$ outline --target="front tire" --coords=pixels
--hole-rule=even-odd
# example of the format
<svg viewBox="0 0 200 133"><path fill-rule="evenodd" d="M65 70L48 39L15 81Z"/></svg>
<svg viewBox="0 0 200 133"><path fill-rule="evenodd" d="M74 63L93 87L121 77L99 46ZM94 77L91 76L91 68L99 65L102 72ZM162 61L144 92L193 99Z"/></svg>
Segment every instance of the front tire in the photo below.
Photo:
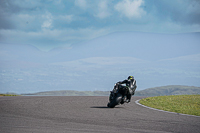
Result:
<svg viewBox="0 0 200 133"><path fill-rule="evenodd" d="M117 105L119 105L122 99L122 95L121 94L117 94L117 96L111 101L107 104L107 107L112 108L113 108Z"/></svg>

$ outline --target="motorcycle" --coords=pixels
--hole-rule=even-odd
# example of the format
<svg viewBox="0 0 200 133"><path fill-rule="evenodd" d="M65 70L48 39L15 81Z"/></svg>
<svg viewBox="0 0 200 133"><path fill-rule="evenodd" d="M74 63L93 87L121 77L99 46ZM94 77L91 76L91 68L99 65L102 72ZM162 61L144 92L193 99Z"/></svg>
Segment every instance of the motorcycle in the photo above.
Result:
<svg viewBox="0 0 200 133"><path fill-rule="evenodd" d="M110 92L109 101L107 105L107 107L112 108L114 108L116 105L123 104L125 103L127 99L126 95L128 94L128 88L124 86L123 86L120 84L116 83L113 90L111 91Z"/></svg>

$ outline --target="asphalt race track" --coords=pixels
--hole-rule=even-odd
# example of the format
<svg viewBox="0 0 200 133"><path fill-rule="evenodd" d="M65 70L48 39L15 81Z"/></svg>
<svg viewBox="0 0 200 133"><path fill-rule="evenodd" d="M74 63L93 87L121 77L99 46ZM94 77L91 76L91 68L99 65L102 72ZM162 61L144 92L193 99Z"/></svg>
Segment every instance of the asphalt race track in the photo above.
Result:
<svg viewBox="0 0 200 133"><path fill-rule="evenodd" d="M108 97L86 97L53 96L36 97L34 96L20 96L18 97L0 97L0 132L3 133L79 133L77 132L86 133L127 133L165 133L169 132L184 133L200 133L200 117L188 116L157 111L146 108L136 104L135 101L143 97L132 97L131 103L117 106L116 108L112 109L106 107L108 101Z"/></svg>

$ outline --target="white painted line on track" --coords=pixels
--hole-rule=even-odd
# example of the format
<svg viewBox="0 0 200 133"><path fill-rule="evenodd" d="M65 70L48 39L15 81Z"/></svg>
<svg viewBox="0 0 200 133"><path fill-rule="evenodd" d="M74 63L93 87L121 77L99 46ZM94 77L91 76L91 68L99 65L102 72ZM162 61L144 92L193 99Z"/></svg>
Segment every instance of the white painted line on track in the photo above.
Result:
<svg viewBox="0 0 200 133"><path fill-rule="evenodd" d="M188 116L199 117L200 119L200 116L191 115L178 113L174 112L172 112L161 110L154 108L149 107L139 103L139 102L141 99L135 101L136 104L146 108L158 111L169 113L180 115Z"/></svg>

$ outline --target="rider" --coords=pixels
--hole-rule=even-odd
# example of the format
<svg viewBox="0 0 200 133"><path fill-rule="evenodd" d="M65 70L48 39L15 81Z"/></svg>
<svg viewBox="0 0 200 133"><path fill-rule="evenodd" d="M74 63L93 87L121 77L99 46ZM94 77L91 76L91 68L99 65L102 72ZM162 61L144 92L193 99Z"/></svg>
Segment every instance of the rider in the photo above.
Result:
<svg viewBox="0 0 200 133"><path fill-rule="evenodd" d="M125 102L130 102L131 98L131 96L135 94L135 91L137 87L136 85L136 81L133 76L129 76L128 79L123 80L125 81L119 82L117 83L122 84L126 84L125 88L126 86L128 88L127 101Z"/></svg>

